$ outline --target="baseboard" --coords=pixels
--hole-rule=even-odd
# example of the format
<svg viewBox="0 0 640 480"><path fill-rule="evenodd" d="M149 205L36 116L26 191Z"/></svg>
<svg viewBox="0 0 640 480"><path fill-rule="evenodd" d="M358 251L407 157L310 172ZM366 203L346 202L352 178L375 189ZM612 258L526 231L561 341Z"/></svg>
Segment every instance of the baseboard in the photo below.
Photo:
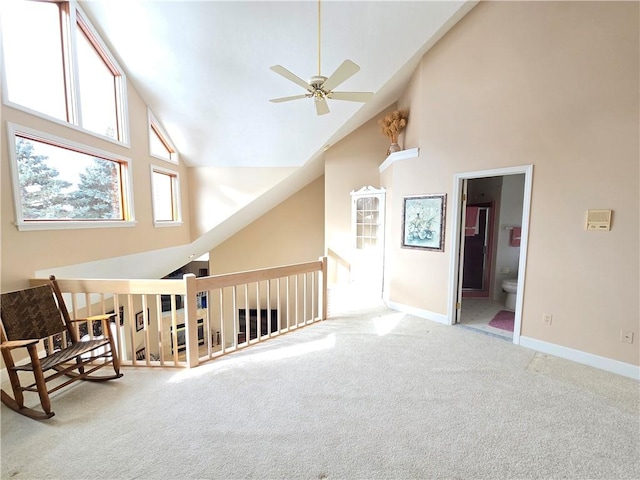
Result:
<svg viewBox="0 0 640 480"><path fill-rule="evenodd" d="M520 346L521 346L569 360L582 364L594 367L636 380L640 380L640 366L638 366L596 355L528 337L520 336Z"/></svg>
<svg viewBox="0 0 640 480"><path fill-rule="evenodd" d="M406 305L399 303L385 300L386 305L391 309L410 314L418 317L423 318L444 324L449 325L447 315L440 314Z"/></svg>

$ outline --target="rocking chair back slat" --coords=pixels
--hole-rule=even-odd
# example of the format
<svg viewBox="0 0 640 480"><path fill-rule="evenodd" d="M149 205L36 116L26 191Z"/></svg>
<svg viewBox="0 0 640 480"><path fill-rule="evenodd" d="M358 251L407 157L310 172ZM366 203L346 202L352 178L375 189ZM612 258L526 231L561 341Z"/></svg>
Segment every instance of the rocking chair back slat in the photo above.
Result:
<svg viewBox="0 0 640 480"><path fill-rule="evenodd" d="M0 300L0 313L7 340L39 339L54 335L66 330L66 326L62 319L61 314L54 296L54 292L50 284L43 285L19 291L2 294Z"/></svg>

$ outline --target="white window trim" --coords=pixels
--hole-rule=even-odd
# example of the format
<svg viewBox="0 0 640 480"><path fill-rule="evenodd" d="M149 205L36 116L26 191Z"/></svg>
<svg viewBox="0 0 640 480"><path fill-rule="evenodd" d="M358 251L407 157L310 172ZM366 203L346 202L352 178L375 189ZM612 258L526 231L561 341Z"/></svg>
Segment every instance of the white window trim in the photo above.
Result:
<svg viewBox="0 0 640 480"><path fill-rule="evenodd" d="M180 186L180 177L177 171L161 167L154 165L150 165L150 173L151 193L152 207L153 223L155 227L170 227L181 226L183 225L182 216ZM156 220L155 209L156 211L153 176L154 172L166 174L175 177L175 199L174 197L177 215L177 219L170 221L160 221Z"/></svg>
<svg viewBox="0 0 640 480"><path fill-rule="evenodd" d="M132 185L132 159L125 157L117 156L112 153L27 127L9 122L7 122L7 129L8 141L15 219L14 223L19 231L52 230L127 227L132 227L136 225ZM20 199L20 187L16 154L16 147L15 136L21 134L31 136L69 147L82 153L93 154L102 158L126 164L122 178L122 192L124 205L126 209L124 213L126 220L119 221L109 220L70 221L62 220L34 220L24 221L22 213L22 207Z"/></svg>
<svg viewBox="0 0 640 480"><path fill-rule="evenodd" d="M130 136L128 102L127 80L125 72L117 62L76 0L70 0L70 22L73 27L70 34L75 38L76 13L79 12L85 24L92 34L110 63L118 70L119 75L116 81L117 96L119 101L118 110L120 128L122 132L122 140L115 139L86 129L77 124L54 117L39 111L10 101L7 88L6 70L4 63L4 40L0 28L0 58L2 101L4 105L12 108L46 120L101 139L130 149ZM76 53L74 50L72 74L76 86L78 77ZM76 112L80 111L77 101L77 92L72 96L75 98L73 108ZM74 122L80 119L73 119Z"/></svg>
<svg viewBox="0 0 640 480"><path fill-rule="evenodd" d="M178 165L179 161L178 151L162 125L158 120L149 107L147 108L148 116L148 122L149 144L149 155L154 158L171 163ZM169 159L154 154L153 155L151 145L152 126L158 130L162 137L162 139L166 141L172 149L173 153L171 154Z"/></svg>

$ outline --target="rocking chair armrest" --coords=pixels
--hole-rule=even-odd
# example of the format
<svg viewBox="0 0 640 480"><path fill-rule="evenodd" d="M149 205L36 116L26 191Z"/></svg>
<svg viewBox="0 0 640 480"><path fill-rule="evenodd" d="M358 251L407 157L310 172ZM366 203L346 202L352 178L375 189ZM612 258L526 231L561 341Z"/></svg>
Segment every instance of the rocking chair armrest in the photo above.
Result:
<svg viewBox="0 0 640 480"><path fill-rule="evenodd" d="M103 320L109 319L109 318L114 316L116 314L99 314L101 315L96 315L85 318L75 319L73 319L69 320L73 323L80 322L92 321Z"/></svg>
<svg viewBox="0 0 640 480"><path fill-rule="evenodd" d="M100 321L103 325L103 331L106 336L105 338L113 337L113 336L109 327L109 319L116 315L112 313L110 314L101 314L79 319L70 320L75 323L75 322Z"/></svg>
<svg viewBox="0 0 640 480"><path fill-rule="evenodd" d="M25 347L39 343L39 339L26 339L24 340L19 340L7 341L0 343L0 349L5 350L11 350L16 348Z"/></svg>

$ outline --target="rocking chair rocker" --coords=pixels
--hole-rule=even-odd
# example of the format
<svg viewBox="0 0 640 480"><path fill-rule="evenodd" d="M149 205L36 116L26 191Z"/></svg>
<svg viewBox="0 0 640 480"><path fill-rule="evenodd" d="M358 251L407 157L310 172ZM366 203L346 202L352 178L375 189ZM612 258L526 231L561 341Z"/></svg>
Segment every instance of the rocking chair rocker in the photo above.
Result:
<svg viewBox="0 0 640 480"><path fill-rule="evenodd" d="M54 276L50 276L50 283L18 291L0 295L0 348L14 394L13 398L1 389L1 402L21 414L34 419L47 419L53 416L49 394L58 390L78 380L104 381L121 377L120 366L110 328L110 318L114 314L93 316L83 319L71 320L62 295ZM94 321L102 321L102 335L81 342L78 338L78 330L71 324L86 322L90 330ZM41 340L48 339L58 334L62 339L62 347L54 349L53 342L48 341L48 353L43 358L38 358L38 345ZM43 412L24 406L24 391L38 392ZM30 362L16 365L12 351L19 348L27 348ZM21 385L20 371L32 371L35 382L25 386ZM93 375L94 371L111 364L116 374L101 376ZM48 389L46 383L62 376L70 377L67 380Z"/></svg>

